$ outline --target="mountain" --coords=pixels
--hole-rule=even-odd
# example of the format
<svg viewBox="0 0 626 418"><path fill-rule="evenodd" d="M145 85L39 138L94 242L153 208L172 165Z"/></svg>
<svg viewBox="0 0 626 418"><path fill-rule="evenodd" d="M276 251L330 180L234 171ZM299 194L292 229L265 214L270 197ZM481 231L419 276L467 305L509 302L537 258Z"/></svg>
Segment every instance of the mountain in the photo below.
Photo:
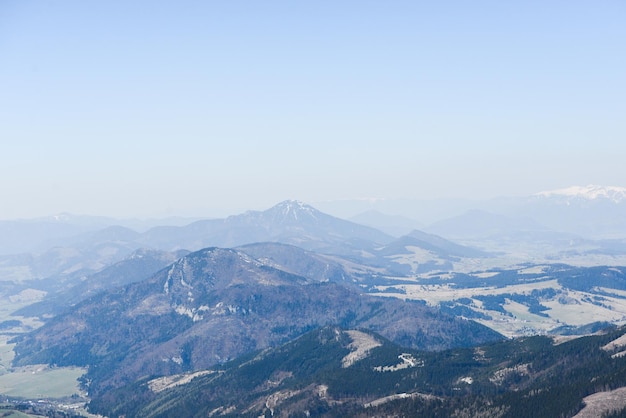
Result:
<svg viewBox="0 0 626 418"><path fill-rule="evenodd" d="M383 243L390 242L393 238L375 229L334 217L321 212L310 206L298 201L284 201L265 211L250 211L223 219L198 221L183 227L156 227L144 233L139 241L144 245L166 250L183 249L195 250L209 246L234 247L256 242L278 242L295 245L306 249L326 252L343 253L350 252L350 248L370 247Z"/></svg>
<svg viewBox="0 0 626 418"><path fill-rule="evenodd" d="M101 240L96 239L87 241L79 240L65 246L54 246L42 252L7 255L0 256L0 266L5 278L16 282L39 281L39 286L42 290L49 291L73 285L86 276L94 273L110 265L123 259L139 247L131 241L110 240L106 238Z"/></svg>
<svg viewBox="0 0 626 418"><path fill-rule="evenodd" d="M101 242L104 238L119 240L121 235L126 234L125 242L132 239L132 231L154 226L155 223L159 225L179 225L184 219L171 218L147 221L117 219L99 216L90 216L63 213L35 219L7 220L0 221L0 255L11 255L23 253L43 253L54 247L65 247L84 239L96 232L109 229L100 238ZM190 219L186 219L186 223L192 222ZM99 237L93 236L94 241ZM111 237L106 237L107 232Z"/></svg>
<svg viewBox="0 0 626 418"><path fill-rule="evenodd" d="M141 234L132 229L117 225L113 225L75 237L67 242L72 244L93 245L104 241L125 242L131 242L137 239Z"/></svg>
<svg viewBox="0 0 626 418"><path fill-rule="evenodd" d="M435 255L442 258L456 258L460 257L471 258L489 257L489 254L480 250L455 243L435 234L431 234L417 230L413 230L412 232L401 238L393 243L386 246L387 251L394 247L401 246L405 248L409 246L418 247L431 252Z"/></svg>
<svg viewBox="0 0 626 418"><path fill-rule="evenodd" d="M48 220L18 220L14 221L0 221L0 255L5 255L32 252L40 249L46 243L52 243L52 245L46 245L47 248L56 244L56 240L60 240L69 237L85 232L85 229L77 225L70 224Z"/></svg>
<svg viewBox="0 0 626 418"><path fill-rule="evenodd" d="M51 294L42 301L28 306L17 311L13 315L29 317L44 317L59 314L64 310L102 291L140 281L148 278L161 269L188 253L187 251L170 252L141 249L135 251L126 258L84 278L78 284Z"/></svg>
<svg viewBox="0 0 626 418"><path fill-rule="evenodd" d="M277 243L255 243L246 245L236 248L239 250L268 265L290 273L305 276L315 281L324 282L328 281L342 283L352 278L346 261L339 258L308 251L292 245Z"/></svg>
<svg viewBox="0 0 626 418"><path fill-rule="evenodd" d="M255 417L263 416L286 417L383 417L396 416L461 417L599 417L611 412L624 414L626 406L626 328L612 328L595 335L569 340L541 336L503 341L479 347L432 352L417 351L398 346L378 334L330 326L314 330L277 348L261 351L209 370L166 377L146 377L90 403L91 411L110 416L129 416L149 418L186 417Z"/></svg>
<svg viewBox="0 0 626 418"><path fill-rule="evenodd" d="M277 243L256 243L242 246L237 249L269 265L291 273L305 276L321 282L332 282L358 286L361 291L369 286L388 282L387 275L398 275L399 264L392 261L379 254L386 246L371 250L363 254L348 257L329 254L323 254L301 249L295 246Z"/></svg>
<svg viewBox="0 0 626 418"><path fill-rule="evenodd" d="M523 234L545 234L551 231L546 227L527 217L514 217L492 213L482 210L470 210L458 216L439 221L428 226L425 230L431 233L447 237L451 239L484 238L489 238L509 236L517 236Z"/></svg>
<svg viewBox="0 0 626 418"><path fill-rule="evenodd" d="M485 258L491 256L488 253L474 248L458 244L433 234L429 234L418 230L414 231L372 251L363 255L359 260L362 264L372 266L390 276L413 276L433 271L454 271L454 262L478 258Z"/></svg>
<svg viewBox="0 0 626 418"><path fill-rule="evenodd" d="M376 198L372 199L338 200L314 202L315 207L327 213L344 218L349 219L360 214L374 211L391 216L398 216L418 221L426 225L447 218L455 216L468 210L475 209L484 202L474 199L452 199L448 198L438 199L418 199L402 198L398 199ZM410 228L423 229L418 224Z"/></svg>
<svg viewBox="0 0 626 418"><path fill-rule="evenodd" d="M563 189L541 192L525 199L509 209L512 213L521 214L530 217L556 231L574 233L588 238L599 239L607 239L626 238L626 187L589 186L575 186Z"/></svg>
<svg viewBox="0 0 626 418"><path fill-rule="evenodd" d="M183 257L147 280L102 292L60 314L32 333L18 337L15 361L16 365L45 363L50 364L88 366L89 392L95 399L112 389L146 375L166 375L205 369L255 350L278 345L320 326L331 324L369 329L405 346L432 349L471 345L501 338L499 334L477 323L448 316L419 303L364 295L353 289L334 283L318 281L277 269L240 251L231 249L208 248Z"/></svg>
<svg viewBox="0 0 626 418"><path fill-rule="evenodd" d="M403 216L395 215L388 215L376 210L369 210L350 218L351 221L378 229L392 236L402 236L407 234L416 229L423 228L423 225L412 219Z"/></svg>

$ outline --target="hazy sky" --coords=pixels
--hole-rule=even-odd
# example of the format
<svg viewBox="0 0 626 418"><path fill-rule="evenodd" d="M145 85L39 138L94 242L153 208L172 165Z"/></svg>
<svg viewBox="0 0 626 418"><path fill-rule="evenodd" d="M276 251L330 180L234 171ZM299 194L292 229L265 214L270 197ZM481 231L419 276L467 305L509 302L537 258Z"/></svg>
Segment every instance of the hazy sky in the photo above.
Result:
<svg viewBox="0 0 626 418"><path fill-rule="evenodd" d="M358 198L391 198L486 197L527 194L574 185L596 184L626 186L626 3L622 1L235 1L56 1L0 0L0 219L66 212L117 216L220 215L245 209L263 209L290 197L310 202Z"/></svg>

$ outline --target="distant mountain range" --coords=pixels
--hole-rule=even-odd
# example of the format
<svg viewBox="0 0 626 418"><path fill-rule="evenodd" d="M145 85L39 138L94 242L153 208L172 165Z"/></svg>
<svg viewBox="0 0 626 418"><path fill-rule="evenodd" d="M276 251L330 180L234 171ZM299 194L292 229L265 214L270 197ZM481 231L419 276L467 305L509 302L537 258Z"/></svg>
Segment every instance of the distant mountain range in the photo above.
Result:
<svg viewBox="0 0 626 418"><path fill-rule="evenodd" d="M575 199L592 201L595 200L608 200L616 203L620 203L626 199L626 188L622 187L606 186L589 185L587 186L574 186L567 188L541 192L537 193L536 196L544 198L558 198L570 202Z"/></svg>
<svg viewBox="0 0 626 418"><path fill-rule="evenodd" d="M110 232L117 231L121 234L147 230L156 226L182 226L197 220L193 218L180 218L174 217L159 219L148 220L118 219L99 216L85 216L64 213L43 218L12 220L0 220L0 255L27 253L40 253L54 247L65 246L72 242L113 226ZM125 228L126 232L122 232Z"/></svg>
<svg viewBox="0 0 626 418"><path fill-rule="evenodd" d="M126 245L129 250L118 259L139 248L150 248L169 251L180 249L195 250L208 246L233 247L255 242L281 242L323 252L339 253L343 249L350 254L350 247L362 247L364 243L385 244L416 229L423 230L452 239L459 237L472 239L504 234L508 235L536 233L572 234L585 239L626 239L626 188L616 187L584 186L542 192L526 197L505 197L482 201L456 200L415 201L407 200L382 200L354 202L351 211L363 210L357 215L353 214L350 221L331 216L301 202L285 201L265 211L252 211L222 219L212 219L190 222L182 218L148 221L143 222L63 214L52 217L30 220L0 221L0 255L13 255L26 253L38 256L55 247L72 247L81 243L88 246L107 241ZM322 202L320 207L331 213L343 212L330 202Z"/></svg>
<svg viewBox="0 0 626 418"><path fill-rule="evenodd" d="M397 217L424 225L420 229L434 230L432 226L467 213L479 212L488 213L518 221L524 219L553 232L576 234L588 239L626 239L626 188L621 187L588 185L540 192L533 195L517 197L500 197L488 200L448 199L431 200L387 199L351 201L322 202L317 206L330 213L341 214L366 221L368 225L382 229L388 227L390 218ZM383 213L386 217L366 215L373 212Z"/></svg>

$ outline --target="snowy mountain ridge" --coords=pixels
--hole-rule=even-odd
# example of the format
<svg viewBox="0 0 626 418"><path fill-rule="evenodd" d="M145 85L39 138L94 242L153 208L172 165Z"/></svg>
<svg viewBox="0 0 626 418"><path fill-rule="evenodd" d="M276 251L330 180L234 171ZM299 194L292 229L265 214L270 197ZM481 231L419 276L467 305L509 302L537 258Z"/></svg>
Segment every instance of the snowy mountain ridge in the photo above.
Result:
<svg viewBox="0 0 626 418"><path fill-rule="evenodd" d="M603 199L608 199L615 203L618 203L626 199L626 188L622 187L612 186L586 185L588 186L573 186L566 188L540 192L534 195L536 196L549 198L552 197L577 198L590 200Z"/></svg>

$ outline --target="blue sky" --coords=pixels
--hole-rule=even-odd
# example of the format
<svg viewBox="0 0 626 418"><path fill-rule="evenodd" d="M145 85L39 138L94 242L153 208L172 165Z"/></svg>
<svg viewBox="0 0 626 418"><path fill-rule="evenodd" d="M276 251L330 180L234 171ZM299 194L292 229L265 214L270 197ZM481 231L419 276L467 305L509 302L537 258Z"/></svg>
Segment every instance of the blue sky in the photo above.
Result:
<svg viewBox="0 0 626 418"><path fill-rule="evenodd" d="M529 194L548 189L590 184L626 186L626 3L622 1L451 1L447 2L383 1L59 1L1 0L0 5L0 195L0 219L37 216L61 212L117 216L216 215L266 208L281 200L293 198L311 202L340 199L476 197Z"/></svg>

